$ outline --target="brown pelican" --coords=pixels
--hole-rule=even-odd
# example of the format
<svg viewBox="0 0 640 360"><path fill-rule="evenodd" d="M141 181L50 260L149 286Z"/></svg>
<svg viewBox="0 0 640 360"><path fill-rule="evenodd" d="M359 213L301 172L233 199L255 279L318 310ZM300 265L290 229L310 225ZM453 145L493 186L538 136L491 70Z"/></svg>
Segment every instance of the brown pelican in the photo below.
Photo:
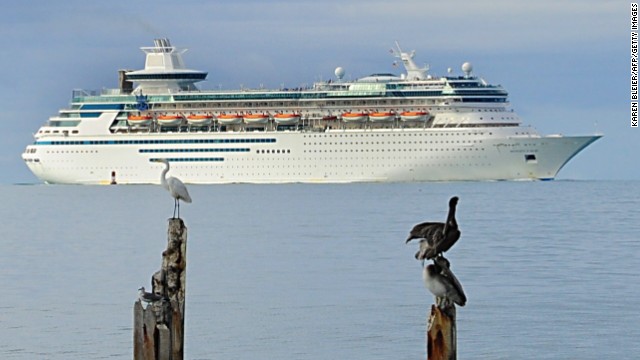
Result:
<svg viewBox="0 0 640 360"><path fill-rule="evenodd" d="M419 251L415 255L416 259L420 260L431 259L450 249L460 237L460 232L455 217L455 213L458 200L458 197L454 196L449 200L449 212L445 223L437 222L426 222L415 225L411 231L406 241L406 244L413 239L421 239Z"/></svg>
<svg viewBox="0 0 640 360"><path fill-rule="evenodd" d="M460 306L465 306L467 299L461 285L455 276L451 271L449 267L449 261L445 258L441 256L433 260L435 262L424 267L423 272L423 278L425 286L436 298L436 305L443 308L452 302Z"/></svg>

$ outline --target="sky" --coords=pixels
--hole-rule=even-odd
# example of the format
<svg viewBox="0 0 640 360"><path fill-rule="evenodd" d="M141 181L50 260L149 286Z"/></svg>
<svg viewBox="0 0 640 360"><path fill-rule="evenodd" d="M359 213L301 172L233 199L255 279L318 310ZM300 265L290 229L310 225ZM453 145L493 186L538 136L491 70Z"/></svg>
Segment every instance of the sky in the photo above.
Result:
<svg viewBox="0 0 640 360"><path fill-rule="evenodd" d="M144 55L138 48L153 45L153 38L168 37L174 46L189 49L185 55L187 68L209 71L208 80L200 85L203 89L251 87L293 87L333 78L334 69L339 65L346 70L345 79L353 79L373 73L387 72L400 73L389 50L398 41L404 50L415 50L418 65L429 64L433 75L444 75L449 67L460 74L460 65L467 60L473 64L475 74L491 83L503 85L510 94L511 106L523 120L544 134L579 135L601 133L605 136L579 154L561 170L558 179L640 179L639 128L630 128L630 3L624 1L590 0L576 1L554 0L524 1L502 0L454 1L411 0L385 1L373 0L185 0L181 1L143 0L78 1L25 0L6 3L0 15L1 52L0 115L4 127L0 133L0 184L38 183L19 156L33 140L33 133L60 109L68 106L72 89L116 88L118 69L141 69L144 65Z"/></svg>

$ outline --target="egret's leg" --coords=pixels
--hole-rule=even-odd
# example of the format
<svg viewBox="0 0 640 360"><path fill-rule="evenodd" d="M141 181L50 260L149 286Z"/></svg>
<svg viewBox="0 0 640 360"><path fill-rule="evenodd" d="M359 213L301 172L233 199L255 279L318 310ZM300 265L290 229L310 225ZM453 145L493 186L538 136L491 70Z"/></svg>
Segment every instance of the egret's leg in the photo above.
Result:
<svg viewBox="0 0 640 360"><path fill-rule="evenodd" d="M173 218L175 218L176 212L177 203L177 199L174 199L174 207Z"/></svg>

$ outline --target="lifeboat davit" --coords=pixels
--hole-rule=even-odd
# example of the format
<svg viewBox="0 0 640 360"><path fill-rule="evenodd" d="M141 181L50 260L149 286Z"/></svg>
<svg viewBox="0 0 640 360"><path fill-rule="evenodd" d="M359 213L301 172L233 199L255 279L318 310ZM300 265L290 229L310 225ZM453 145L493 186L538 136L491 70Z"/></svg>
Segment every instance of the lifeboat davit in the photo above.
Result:
<svg viewBox="0 0 640 360"><path fill-rule="evenodd" d="M213 116L205 114L191 114L187 116L187 121L190 125L201 126L205 126L210 125L213 119Z"/></svg>
<svg viewBox="0 0 640 360"><path fill-rule="evenodd" d="M183 115L159 115L156 119L156 120L159 125L166 126L176 126L181 124L183 119Z"/></svg>
<svg viewBox="0 0 640 360"><path fill-rule="evenodd" d="M242 122L243 118L241 115L237 114L221 114L217 116L217 118L219 123L224 125L228 125L239 124Z"/></svg>
<svg viewBox="0 0 640 360"><path fill-rule="evenodd" d="M247 114L243 115L245 123L250 124L263 124L267 123L269 119L269 115L267 114Z"/></svg>
<svg viewBox="0 0 640 360"><path fill-rule="evenodd" d="M429 113L424 111L406 111L400 114L400 116L402 121L425 121L429 118Z"/></svg>
<svg viewBox="0 0 640 360"><path fill-rule="evenodd" d="M370 121L375 122L386 122L394 120L395 116L396 115L392 112L373 112L375 113L370 113L369 116Z"/></svg>
<svg viewBox="0 0 640 360"><path fill-rule="evenodd" d="M150 125L153 119L152 116L148 115L133 115L129 114L127 120L128 124L132 126L146 126Z"/></svg>
<svg viewBox="0 0 640 360"><path fill-rule="evenodd" d="M354 112L350 112L346 113L342 113L342 120L346 122L363 122L367 120L368 118L368 114L363 112L353 113Z"/></svg>
<svg viewBox="0 0 640 360"><path fill-rule="evenodd" d="M285 113L283 114L278 114L274 115L274 118L275 122L281 125L287 125L296 124L298 123L300 119L300 115L299 114L291 113Z"/></svg>

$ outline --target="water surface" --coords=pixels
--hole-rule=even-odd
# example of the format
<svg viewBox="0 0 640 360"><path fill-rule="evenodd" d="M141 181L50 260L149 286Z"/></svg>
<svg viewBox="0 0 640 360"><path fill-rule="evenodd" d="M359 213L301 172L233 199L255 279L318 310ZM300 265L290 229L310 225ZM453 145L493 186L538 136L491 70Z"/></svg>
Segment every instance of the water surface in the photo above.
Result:
<svg viewBox="0 0 640 360"><path fill-rule="evenodd" d="M186 359L425 359L425 319L433 299L422 284L420 263L412 258L417 246L403 244L412 225L426 220L444 221L450 195L460 196L457 216L463 236L447 255L469 298L467 306L458 309L458 353L460 359L625 359L640 353L640 314L637 307L640 252L637 239L640 227L635 215L640 204L636 182L596 181L557 181L549 182L498 182L324 185L233 185L188 187L194 202L181 208L188 230L188 260L186 322ZM0 359L130 359L132 355L132 308L139 286L150 287L150 277L160 266L173 199L159 186L13 186L1 186L0 284L3 292L0 304Z"/></svg>

